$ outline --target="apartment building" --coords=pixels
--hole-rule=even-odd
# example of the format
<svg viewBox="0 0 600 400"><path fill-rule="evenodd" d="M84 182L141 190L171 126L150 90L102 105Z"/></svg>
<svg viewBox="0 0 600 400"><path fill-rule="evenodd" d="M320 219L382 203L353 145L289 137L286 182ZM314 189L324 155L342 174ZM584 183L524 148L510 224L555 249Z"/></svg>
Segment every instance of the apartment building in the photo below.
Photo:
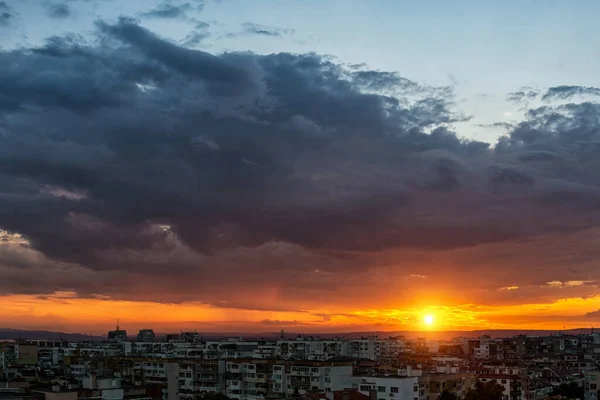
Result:
<svg viewBox="0 0 600 400"><path fill-rule="evenodd" d="M348 351L346 355L356 358L374 360L383 364L397 363L399 355L408 351L409 351L407 344L404 340L399 338L381 339L374 337L366 338L349 341Z"/></svg>
<svg viewBox="0 0 600 400"><path fill-rule="evenodd" d="M223 374L225 361L209 360L187 360L179 362L178 395L181 400L190 399L195 399L200 396L210 393L220 393L223 389Z"/></svg>
<svg viewBox="0 0 600 400"><path fill-rule="evenodd" d="M294 340L278 340L276 343L277 350L276 355L286 358L309 360L318 360L323 361L337 357L348 356L349 352L349 345L348 341L340 340L326 340L314 339L311 337L300 337Z"/></svg>
<svg viewBox="0 0 600 400"><path fill-rule="evenodd" d="M377 400L427 400L425 383L421 382L419 377L415 376L411 377L389 376L356 376L352 378L353 388L357 389L361 394L367 395L376 394Z"/></svg>
<svg viewBox="0 0 600 400"><path fill-rule="evenodd" d="M588 371L585 376L584 387L585 400L597 400L600 396L600 370L596 370L592 371Z"/></svg>
<svg viewBox="0 0 600 400"><path fill-rule="evenodd" d="M135 361L133 367L133 378L134 384L138 386L147 385L157 385L162 387L163 400L178 400L179 376L179 364L171 360L159 359L148 359L144 360Z"/></svg>
<svg viewBox="0 0 600 400"><path fill-rule="evenodd" d="M269 373L274 362L270 360L243 359L234 361L230 360L225 362L225 387L224 394L231 399L240 400L261 400L267 397L269 389Z"/></svg>
<svg viewBox="0 0 600 400"><path fill-rule="evenodd" d="M330 392L345 389L351 387L352 381L352 362L346 362L299 361L288 362L277 361L272 367L272 382L271 393L273 397L283 398L291 396L294 392L303 393L311 391L321 391Z"/></svg>
<svg viewBox="0 0 600 400"><path fill-rule="evenodd" d="M154 329L143 329L138 332L137 339L138 342L153 342L156 340L156 336L153 330Z"/></svg>

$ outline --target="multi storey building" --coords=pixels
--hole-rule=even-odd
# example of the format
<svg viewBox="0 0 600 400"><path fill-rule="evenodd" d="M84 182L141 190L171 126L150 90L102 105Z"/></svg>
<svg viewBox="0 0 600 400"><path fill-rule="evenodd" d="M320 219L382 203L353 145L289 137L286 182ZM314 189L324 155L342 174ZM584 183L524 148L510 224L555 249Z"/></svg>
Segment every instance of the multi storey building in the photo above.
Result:
<svg viewBox="0 0 600 400"><path fill-rule="evenodd" d="M311 391L321 391L330 392L345 389L351 387L352 381L352 363L347 361L339 362L305 361L295 361L283 362L279 361L272 366L272 385L271 389L273 397L288 397L296 392L301 393Z"/></svg>
<svg viewBox="0 0 600 400"><path fill-rule="evenodd" d="M224 383L224 369L225 361L210 360L183 360L179 361L178 395L181 400L190 399L195 399L209 393L218 393L223 391Z"/></svg>
<svg viewBox="0 0 600 400"><path fill-rule="evenodd" d="M225 364L225 395L231 399L242 400L251 400L264 399L267 397L269 388L269 377L270 368L273 364L273 360L238 359L240 360L228 360Z"/></svg>
<svg viewBox="0 0 600 400"><path fill-rule="evenodd" d="M584 389L585 400L598 400L600 392L600 370L593 371L588 371L585 378Z"/></svg>
<svg viewBox="0 0 600 400"><path fill-rule="evenodd" d="M352 378L353 387L357 389L360 393L367 395L375 394L378 400L424 400L427 398L425 384L421 382L419 377L382 376L356 376Z"/></svg>
<svg viewBox="0 0 600 400"><path fill-rule="evenodd" d="M140 342L154 342L156 338L154 331L151 329L143 329L141 330L140 330L137 336L137 341Z"/></svg>

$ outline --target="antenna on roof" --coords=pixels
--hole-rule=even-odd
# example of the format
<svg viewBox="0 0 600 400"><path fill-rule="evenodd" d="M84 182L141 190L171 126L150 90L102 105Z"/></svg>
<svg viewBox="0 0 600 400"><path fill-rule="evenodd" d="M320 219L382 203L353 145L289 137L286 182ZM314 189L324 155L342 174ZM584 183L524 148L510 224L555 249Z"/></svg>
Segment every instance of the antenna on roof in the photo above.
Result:
<svg viewBox="0 0 600 400"><path fill-rule="evenodd" d="M118 318L117 321L116 330L119 331L120 329L120 325L119 321L120 322Z"/></svg>

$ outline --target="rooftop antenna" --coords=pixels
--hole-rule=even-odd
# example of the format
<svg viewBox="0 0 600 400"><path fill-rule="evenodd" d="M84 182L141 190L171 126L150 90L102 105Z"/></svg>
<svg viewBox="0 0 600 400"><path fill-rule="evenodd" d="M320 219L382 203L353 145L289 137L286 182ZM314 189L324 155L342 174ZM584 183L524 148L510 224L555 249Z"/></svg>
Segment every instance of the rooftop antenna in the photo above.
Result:
<svg viewBox="0 0 600 400"><path fill-rule="evenodd" d="M117 321L116 330L119 331L120 329L120 325L119 321L120 322L118 318Z"/></svg>

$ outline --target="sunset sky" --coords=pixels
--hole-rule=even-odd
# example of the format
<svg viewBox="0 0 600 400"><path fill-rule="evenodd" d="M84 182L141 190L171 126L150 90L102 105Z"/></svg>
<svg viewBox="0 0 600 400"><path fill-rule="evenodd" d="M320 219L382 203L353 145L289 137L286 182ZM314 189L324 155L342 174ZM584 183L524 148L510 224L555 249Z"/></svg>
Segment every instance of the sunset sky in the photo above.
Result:
<svg viewBox="0 0 600 400"><path fill-rule="evenodd" d="M119 320L132 333L143 327L165 332L193 329L204 332L343 332L373 330L559 329L600 326L600 52L600 1L488 1L166 0L0 0L0 328L42 329L103 334ZM435 320L430 327L422 322L428 314Z"/></svg>

